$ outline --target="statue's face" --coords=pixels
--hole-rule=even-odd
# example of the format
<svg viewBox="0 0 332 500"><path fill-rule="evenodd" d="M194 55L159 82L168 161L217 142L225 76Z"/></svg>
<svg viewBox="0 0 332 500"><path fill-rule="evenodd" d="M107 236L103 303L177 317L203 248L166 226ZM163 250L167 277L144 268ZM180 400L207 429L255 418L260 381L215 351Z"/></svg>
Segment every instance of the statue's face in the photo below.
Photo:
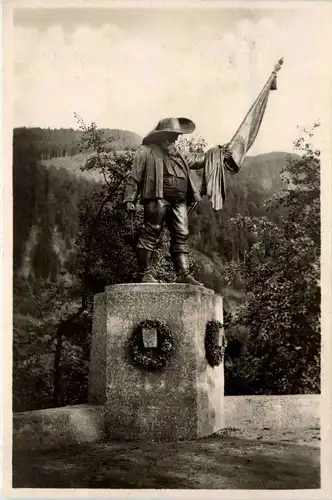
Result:
<svg viewBox="0 0 332 500"><path fill-rule="evenodd" d="M175 135L173 134L169 136L163 141L162 142L162 146L164 149L168 149L173 147L171 146L175 147L174 144L178 137L178 135Z"/></svg>
<svg viewBox="0 0 332 500"><path fill-rule="evenodd" d="M162 146L165 148L167 148L173 144L174 144L174 141L170 140L165 140L163 141L162 142Z"/></svg>

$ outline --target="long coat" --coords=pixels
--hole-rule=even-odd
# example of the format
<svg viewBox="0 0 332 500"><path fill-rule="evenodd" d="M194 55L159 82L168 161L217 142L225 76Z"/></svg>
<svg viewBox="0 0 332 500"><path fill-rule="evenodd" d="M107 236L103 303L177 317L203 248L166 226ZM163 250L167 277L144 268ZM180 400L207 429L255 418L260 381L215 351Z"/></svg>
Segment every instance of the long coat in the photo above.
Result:
<svg viewBox="0 0 332 500"><path fill-rule="evenodd" d="M141 146L136 153L133 163L132 169L126 184L124 198L124 202L136 202L139 195L142 202L148 199L163 199L163 179L165 150L156 145L150 145L148 146ZM186 154L180 154L188 174L189 187L187 196L187 200L189 204L200 201L201 197L199 190L193 181L190 175L190 169L200 169L204 167L205 163L205 153L190 153Z"/></svg>

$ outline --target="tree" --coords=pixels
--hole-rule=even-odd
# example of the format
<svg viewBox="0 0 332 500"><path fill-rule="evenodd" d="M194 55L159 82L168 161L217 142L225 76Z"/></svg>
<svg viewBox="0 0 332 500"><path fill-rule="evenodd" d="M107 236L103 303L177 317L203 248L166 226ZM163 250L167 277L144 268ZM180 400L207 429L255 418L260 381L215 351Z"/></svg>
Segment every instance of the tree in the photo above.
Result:
<svg viewBox="0 0 332 500"><path fill-rule="evenodd" d="M72 316L77 307L77 303L73 286L68 286L66 280L42 282L39 277L28 281L19 276L15 276L13 306L14 311L13 324L13 405L15 411L33 410L38 408L52 406L52 396L54 385L54 378L53 367L56 350L56 336L58 325L62 323L63 318ZM62 359L62 367L66 366L66 360Z"/></svg>
<svg viewBox="0 0 332 500"><path fill-rule="evenodd" d="M249 329L248 355L241 359L242 366L238 368L246 393L257 393L274 394L319 392L320 382L320 286L319 282L320 258L320 153L313 148L310 141L318 124L314 124L312 130L303 130L303 135L294 145L300 157L289 159L283 173L288 187L267 203L268 215L258 218L238 216L230 221L231 226L237 228L245 225L249 235L250 244L245 261L239 270L245 283L250 299L240 321Z"/></svg>
<svg viewBox="0 0 332 500"><path fill-rule="evenodd" d="M200 136L189 135L180 135L177 140L176 143L177 147L181 150L185 152L197 152L197 153L206 151L207 147L207 143L204 138Z"/></svg>
<svg viewBox="0 0 332 500"><path fill-rule="evenodd" d="M78 250L77 265L77 275L81 284L82 296L81 304L75 312L64 318L58 323L56 333L56 343L54 359L54 381L53 402L54 406L65 404L67 400L60 396L65 393L68 399L68 388L70 393L79 380L79 394L82 394L82 384L86 391L87 385L88 357L92 322L93 294L103 291L105 285L116 283L119 277L128 276L128 262L132 256L128 255L128 246L123 245L126 234L126 221L124 221L124 210L120 210L120 200L124 182L129 172L134 154L131 150L121 153L110 150L106 153L106 148L108 141L104 136L104 131L98 129L93 121L90 126L86 126L80 117L76 115L81 131L80 151L92 151L81 170L97 170L103 175L104 183L101 187L97 186L93 196L90 195L80 203L80 233L77 243ZM80 331L86 332L83 338L76 333ZM78 339L76 343L72 341L75 332ZM64 392L64 379L68 387ZM64 369L70 361L70 369Z"/></svg>
<svg viewBox="0 0 332 500"><path fill-rule="evenodd" d="M86 126L81 118L77 117L82 132L81 145L82 150L93 150L93 154L88 158L81 170L95 170L101 173L105 183L97 189L93 197L90 196L83 201L80 207L80 233L78 240L80 245L81 277L83 285L89 293L89 282L99 280L105 285L128 281L135 270L132 266L134 259L133 251L135 235L141 222L139 216L133 222L125 212L122 202L125 181L130 172L135 152L133 149L119 152L109 148L108 139L104 137L104 131L97 128L96 123Z"/></svg>

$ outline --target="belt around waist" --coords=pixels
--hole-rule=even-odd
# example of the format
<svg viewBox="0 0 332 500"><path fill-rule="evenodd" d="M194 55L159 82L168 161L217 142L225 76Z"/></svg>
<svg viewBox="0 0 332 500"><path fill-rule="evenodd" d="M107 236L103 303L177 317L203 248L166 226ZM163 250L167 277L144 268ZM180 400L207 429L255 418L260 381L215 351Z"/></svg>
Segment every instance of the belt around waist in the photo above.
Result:
<svg viewBox="0 0 332 500"><path fill-rule="evenodd" d="M188 183L187 179L180 178L174 177L168 177L165 179L164 177L163 195L166 200L172 203L176 203L183 202L186 198L187 193L188 189Z"/></svg>
<svg viewBox="0 0 332 500"><path fill-rule="evenodd" d="M168 175L164 176L164 183L163 181L164 188L174 189L179 190L186 192L188 187L188 180L189 179L172 176L166 176Z"/></svg>

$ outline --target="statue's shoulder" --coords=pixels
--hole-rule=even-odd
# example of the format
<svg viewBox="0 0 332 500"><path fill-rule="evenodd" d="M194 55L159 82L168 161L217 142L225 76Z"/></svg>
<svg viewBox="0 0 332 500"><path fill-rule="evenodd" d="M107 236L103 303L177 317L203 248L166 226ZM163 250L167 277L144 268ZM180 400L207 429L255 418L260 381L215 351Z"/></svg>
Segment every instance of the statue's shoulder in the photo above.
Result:
<svg viewBox="0 0 332 500"><path fill-rule="evenodd" d="M147 150L147 146L143 145L139 145L136 150L135 154L138 155L146 154Z"/></svg>
<svg viewBox="0 0 332 500"><path fill-rule="evenodd" d="M153 145L142 145L144 144L140 145L136 151L136 155L139 156L147 156L154 153L158 149L160 149L157 146Z"/></svg>
<svg viewBox="0 0 332 500"><path fill-rule="evenodd" d="M141 145L138 150L140 155L145 157L146 158L150 157L150 158L154 157L154 158L163 156L163 152L161 148L157 145L156 144L152 144L150 145Z"/></svg>
<svg viewBox="0 0 332 500"><path fill-rule="evenodd" d="M159 161L162 161L163 159L162 151L155 145L140 145L136 151L134 160L134 164L140 168L143 168L148 165L152 165Z"/></svg>
<svg viewBox="0 0 332 500"><path fill-rule="evenodd" d="M136 149L135 154L135 161L140 163L145 162L149 155L149 151L148 147L144 145L141 145Z"/></svg>

